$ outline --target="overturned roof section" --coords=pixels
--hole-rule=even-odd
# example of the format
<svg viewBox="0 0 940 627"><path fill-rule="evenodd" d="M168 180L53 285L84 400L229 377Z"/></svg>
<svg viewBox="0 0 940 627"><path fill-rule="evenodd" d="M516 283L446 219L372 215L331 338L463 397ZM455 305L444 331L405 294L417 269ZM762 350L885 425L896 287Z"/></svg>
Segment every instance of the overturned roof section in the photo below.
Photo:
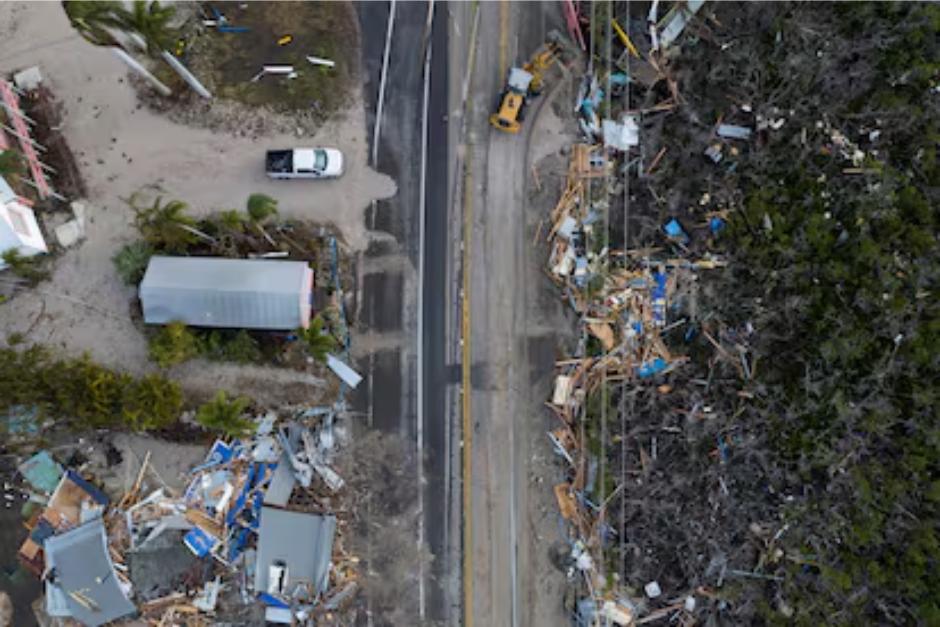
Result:
<svg viewBox="0 0 940 627"><path fill-rule="evenodd" d="M109 556L103 522L100 518L65 533L47 539L44 546L47 568L50 572L50 588L54 589L52 596L60 601L64 599L69 615L82 623L91 627L102 625L135 612L135 607L124 594Z"/></svg>
<svg viewBox="0 0 940 627"><path fill-rule="evenodd" d="M145 322L149 324L164 324L178 320L192 326L285 330L308 327L310 322L313 273L305 262L231 259L204 257L174 257L156 256L151 259L139 289Z"/></svg>
<svg viewBox="0 0 940 627"><path fill-rule="evenodd" d="M261 513L255 577L255 592L268 592L270 566L276 564L286 567L287 575L285 590L300 582L312 583L317 593L325 590L329 566L331 560L336 521L335 516L324 516L288 511L265 506Z"/></svg>
<svg viewBox="0 0 940 627"><path fill-rule="evenodd" d="M12 191L4 181L0 188L0 198L4 199L0 204L0 253L10 249L16 249L22 256L27 257L47 252L48 249L32 209L18 201L15 197L10 198ZM0 261L0 269L4 268L6 264Z"/></svg>

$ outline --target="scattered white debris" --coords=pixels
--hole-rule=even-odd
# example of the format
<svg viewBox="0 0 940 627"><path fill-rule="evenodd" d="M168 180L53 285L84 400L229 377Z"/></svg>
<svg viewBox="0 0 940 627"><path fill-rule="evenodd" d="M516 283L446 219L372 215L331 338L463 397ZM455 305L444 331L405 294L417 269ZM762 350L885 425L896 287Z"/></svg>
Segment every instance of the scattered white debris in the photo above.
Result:
<svg viewBox="0 0 940 627"><path fill-rule="evenodd" d="M306 60L312 64L331 68L335 66L335 61L328 59L312 56L306 56Z"/></svg>

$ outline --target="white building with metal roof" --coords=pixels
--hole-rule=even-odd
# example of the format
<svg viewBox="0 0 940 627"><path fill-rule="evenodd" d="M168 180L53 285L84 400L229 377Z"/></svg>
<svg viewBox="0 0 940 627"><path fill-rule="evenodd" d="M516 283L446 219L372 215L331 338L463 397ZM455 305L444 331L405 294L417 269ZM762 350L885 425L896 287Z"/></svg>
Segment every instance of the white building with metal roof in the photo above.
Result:
<svg viewBox="0 0 940 627"><path fill-rule="evenodd" d="M278 330L291 330L309 327L312 308L313 273L306 262L217 258L209 257L181 257L153 256L150 261L139 289L145 323L164 324L179 320L190 326Z"/></svg>

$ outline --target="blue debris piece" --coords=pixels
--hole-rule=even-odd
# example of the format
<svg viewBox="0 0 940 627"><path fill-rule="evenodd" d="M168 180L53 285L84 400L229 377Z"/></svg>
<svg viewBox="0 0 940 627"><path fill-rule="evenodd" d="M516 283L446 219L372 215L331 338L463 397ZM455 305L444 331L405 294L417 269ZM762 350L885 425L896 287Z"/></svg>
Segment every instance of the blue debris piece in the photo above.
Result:
<svg viewBox="0 0 940 627"><path fill-rule="evenodd" d="M46 450L37 453L20 465L18 469L30 486L43 493L51 494L58 485L63 473L63 468L51 456Z"/></svg>
<svg viewBox="0 0 940 627"><path fill-rule="evenodd" d="M715 216L710 219L709 223L709 227L712 233L716 235L722 231L726 227L726 222L722 218Z"/></svg>
<svg viewBox="0 0 940 627"><path fill-rule="evenodd" d="M199 527L195 527L184 536L183 542L196 556L201 557L207 556L218 542L218 539L212 536Z"/></svg>
<svg viewBox="0 0 940 627"><path fill-rule="evenodd" d="M262 592L258 594L258 599L267 605L272 607L289 608L290 607L287 603L268 593Z"/></svg>
<svg viewBox="0 0 940 627"><path fill-rule="evenodd" d="M666 321L666 290L668 278L667 274L663 272L653 272L654 283L651 294L652 300L652 311L655 326L664 326Z"/></svg>
<svg viewBox="0 0 940 627"><path fill-rule="evenodd" d="M233 562L243 551L247 543L251 530L247 528L241 528L234 532L229 545L229 549L227 558L229 562Z"/></svg>
<svg viewBox="0 0 940 627"><path fill-rule="evenodd" d="M56 531L54 527L44 518L40 517L36 525L33 529L29 536L31 540L41 546L48 537L55 535Z"/></svg>
<svg viewBox="0 0 940 627"><path fill-rule="evenodd" d="M673 218L663 226L663 230L668 237L683 244L687 244L689 241L689 237L677 219Z"/></svg>
<svg viewBox="0 0 940 627"><path fill-rule="evenodd" d="M106 507L110 501L108 497L100 490L92 484L84 479L77 473L69 469L66 471L66 475L69 480L83 490L87 494L97 503Z"/></svg>
<svg viewBox="0 0 940 627"><path fill-rule="evenodd" d="M39 433L38 408L34 407L28 407L21 405L17 405L10 408L6 417L6 429L9 434L14 435L35 435Z"/></svg>
<svg viewBox="0 0 940 627"><path fill-rule="evenodd" d="M691 325L686 331L684 335L684 340L687 342L691 341L697 334L697 329L695 325Z"/></svg>
<svg viewBox="0 0 940 627"><path fill-rule="evenodd" d="M238 439L230 443L226 443L220 440L216 440L209 452L204 463L194 468L189 474L195 475L208 468L225 464L229 462L241 453L242 445Z"/></svg>
<svg viewBox="0 0 940 627"><path fill-rule="evenodd" d="M727 461L728 457L728 447L721 435L717 436L717 448L722 462Z"/></svg>
<svg viewBox="0 0 940 627"><path fill-rule="evenodd" d="M209 452L206 461L218 464L228 463L234 456L235 452L235 448L238 443L237 440L230 445L220 440L216 440Z"/></svg>
<svg viewBox="0 0 940 627"><path fill-rule="evenodd" d="M619 86L624 86L632 80L625 73L621 72L615 72L611 73L609 78L612 85Z"/></svg>
<svg viewBox="0 0 940 627"><path fill-rule="evenodd" d="M665 370L668 364L663 358L655 358L654 360L645 362L638 368L637 373L640 378L648 378Z"/></svg>

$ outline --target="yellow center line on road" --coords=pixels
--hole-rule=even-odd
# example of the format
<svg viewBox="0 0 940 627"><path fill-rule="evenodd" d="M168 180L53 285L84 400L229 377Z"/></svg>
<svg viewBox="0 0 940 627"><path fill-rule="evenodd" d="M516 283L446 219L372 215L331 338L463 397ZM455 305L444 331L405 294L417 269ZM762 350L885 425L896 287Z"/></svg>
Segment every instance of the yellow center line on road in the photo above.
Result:
<svg viewBox="0 0 940 627"><path fill-rule="evenodd" d="M499 53L499 70L500 81L504 81L508 70L508 42L509 4L509 0L501 0L500 5L500 30Z"/></svg>
<svg viewBox="0 0 940 627"><path fill-rule="evenodd" d="M462 347L461 359L462 419L462 480L463 524L463 627L473 627L473 546L472 523L473 512L472 501L472 444L473 428L471 406L471 355L471 254L473 242L472 145L469 125L473 98L467 98L464 104L464 138L465 146L463 188L462 287L461 331ZM476 42L481 7L477 2L474 6L473 26L470 37L467 68L468 86L472 81L475 64Z"/></svg>

